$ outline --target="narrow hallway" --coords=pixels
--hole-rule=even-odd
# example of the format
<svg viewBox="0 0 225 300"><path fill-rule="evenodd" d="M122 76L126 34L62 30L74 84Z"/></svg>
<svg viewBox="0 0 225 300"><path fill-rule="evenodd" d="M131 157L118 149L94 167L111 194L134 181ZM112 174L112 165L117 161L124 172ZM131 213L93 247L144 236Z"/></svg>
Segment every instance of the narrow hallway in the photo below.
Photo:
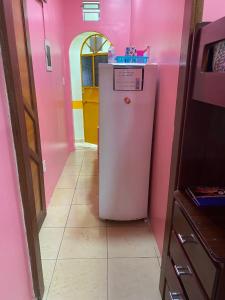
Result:
<svg viewBox="0 0 225 300"><path fill-rule="evenodd" d="M0 0L0 136L1 140L0 173L1 202L0 211L1 244L0 249L0 300L166 300L171 299L202 300L225 300L225 174L224 170L225 160L225 0L31 0Z"/></svg>
<svg viewBox="0 0 225 300"><path fill-rule="evenodd" d="M133 300L161 299L158 289L160 266L158 250L153 235L149 230L149 226L143 221L124 223L104 221L98 219L98 158L97 151L92 149L79 147L77 151L70 155L52 197L47 216L40 233L41 251L45 285L45 293L44 300L107 300L122 300L126 299Z"/></svg>

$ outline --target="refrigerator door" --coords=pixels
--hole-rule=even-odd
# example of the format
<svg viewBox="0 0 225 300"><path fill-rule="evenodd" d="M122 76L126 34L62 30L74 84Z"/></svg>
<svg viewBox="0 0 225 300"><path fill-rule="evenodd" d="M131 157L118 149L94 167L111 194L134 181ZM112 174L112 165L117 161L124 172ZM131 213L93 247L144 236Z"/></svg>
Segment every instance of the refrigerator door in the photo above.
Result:
<svg viewBox="0 0 225 300"><path fill-rule="evenodd" d="M99 136L99 164L100 169L99 192L99 214L101 219L122 220L133 220L147 217L148 207L148 202L149 180L153 125L155 101L157 70L157 65L149 65L144 67L144 80L143 91L113 91L114 74L113 70L116 66L105 64L100 64L100 113Z"/></svg>

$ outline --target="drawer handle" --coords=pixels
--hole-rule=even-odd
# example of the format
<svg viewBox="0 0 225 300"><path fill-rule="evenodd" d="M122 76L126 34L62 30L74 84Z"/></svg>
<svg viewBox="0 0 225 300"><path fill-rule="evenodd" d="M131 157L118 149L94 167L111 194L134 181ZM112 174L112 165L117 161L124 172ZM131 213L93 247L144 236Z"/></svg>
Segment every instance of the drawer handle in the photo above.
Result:
<svg viewBox="0 0 225 300"><path fill-rule="evenodd" d="M170 300L183 300L182 294L177 292L169 292Z"/></svg>
<svg viewBox="0 0 225 300"><path fill-rule="evenodd" d="M198 242L195 236L193 235L195 234L186 235L178 234L178 238L182 244L189 243L198 243Z"/></svg>
<svg viewBox="0 0 225 300"><path fill-rule="evenodd" d="M174 267L177 275L180 276L192 275L192 272L189 266L185 266L175 265Z"/></svg>

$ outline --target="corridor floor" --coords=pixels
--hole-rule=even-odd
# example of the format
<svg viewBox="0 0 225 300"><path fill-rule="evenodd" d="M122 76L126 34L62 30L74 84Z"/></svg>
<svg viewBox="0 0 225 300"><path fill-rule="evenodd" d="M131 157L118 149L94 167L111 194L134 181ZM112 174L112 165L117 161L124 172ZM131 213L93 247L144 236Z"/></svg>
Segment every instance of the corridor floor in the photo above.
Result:
<svg viewBox="0 0 225 300"><path fill-rule="evenodd" d="M45 293L44 300L157 300L161 299L158 291L160 263L156 243L148 225L144 221L130 222L126 223L103 221L98 218L98 170L97 151L86 148L75 152L70 155L52 197L47 216L40 233L40 241L45 287Z"/></svg>

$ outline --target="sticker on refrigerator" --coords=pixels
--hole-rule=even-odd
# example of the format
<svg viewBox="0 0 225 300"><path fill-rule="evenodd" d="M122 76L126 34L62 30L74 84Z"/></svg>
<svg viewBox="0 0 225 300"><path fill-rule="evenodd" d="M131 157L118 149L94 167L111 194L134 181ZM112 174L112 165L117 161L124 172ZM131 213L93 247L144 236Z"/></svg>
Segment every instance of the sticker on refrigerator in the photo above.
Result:
<svg viewBox="0 0 225 300"><path fill-rule="evenodd" d="M117 91L142 91L143 89L144 68L114 68L114 90Z"/></svg>

